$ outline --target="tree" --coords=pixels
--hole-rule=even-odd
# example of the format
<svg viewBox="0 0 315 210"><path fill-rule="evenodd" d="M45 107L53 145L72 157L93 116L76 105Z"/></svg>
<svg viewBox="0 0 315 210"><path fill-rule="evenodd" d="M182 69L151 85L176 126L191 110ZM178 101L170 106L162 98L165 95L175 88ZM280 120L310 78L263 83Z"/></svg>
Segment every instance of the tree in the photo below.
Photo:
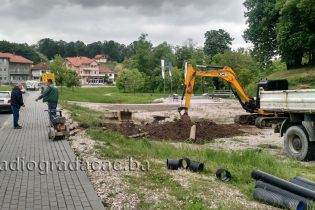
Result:
<svg viewBox="0 0 315 210"><path fill-rule="evenodd" d="M65 83L65 75L67 71L67 69L65 65L64 60L60 55L56 55L54 58L53 62L52 62L48 65L48 69L52 71L55 75L56 80L56 84L59 85L63 86Z"/></svg>
<svg viewBox="0 0 315 210"><path fill-rule="evenodd" d="M264 66L265 66L271 62L271 58L277 54L277 47L276 32L275 28L279 17L279 10L275 6L277 0L263 0L265 1L257 0L247 0L243 3L247 10L244 15L247 18L246 23L248 24L248 28L244 32L243 38L244 36L245 41L253 43L254 47L253 52L252 52L256 59Z"/></svg>
<svg viewBox="0 0 315 210"><path fill-rule="evenodd" d="M43 54L39 52L37 53L40 58L41 63L42 62L44 62L48 63L49 61L47 57Z"/></svg>
<svg viewBox="0 0 315 210"><path fill-rule="evenodd" d="M125 92L126 92L126 87L127 73L126 71L122 71L122 73L121 71L116 81L116 86L120 91Z"/></svg>
<svg viewBox="0 0 315 210"><path fill-rule="evenodd" d="M313 65L315 65L315 5L313 0L300 0L297 6L300 12L301 19L301 23L305 25L304 31L307 41L308 46L306 50L308 51L308 64Z"/></svg>
<svg viewBox="0 0 315 210"><path fill-rule="evenodd" d="M243 86L247 86L249 83L257 78L263 73L258 70L260 70L259 65L251 56L248 52L236 51L230 51L228 52L224 52L226 53L216 55L213 59L213 64L216 65L225 66L229 66L235 71ZM223 87L221 80L218 84L216 84L217 88L221 88Z"/></svg>
<svg viewBox="0 0 315 210"><path fill-rule="evenodd" d="M79 56L79 55L82 56L87 56L87 51L85 43L81 41L76 41L75 44L76 55Z"/></svg>
<svg viewBox="0 0 315 210"><path fill-rule="evenodd" d="M277 8L279 8L281 16L277 25L277 40L281 56L281 57L287 64L288 68L302 66L302 59L305 55L309 57L309 64L315 64L314 57L315 59L315 6L313 0L288 0L286 1L281 1L277 4Z"/></svg>
<svg viewBox="0 0 315 210"><path fill-rule="evenodd" d="M158 45L159 46L154 47L152 52L152 56L154 60L154 66L160 66L161 62L161 59L164 59L166 63L167 64L169 60L171 60L173 59L172 48L167 42L164 42Z"/></svg>
<svg viewBox="0 0 315 210"><path fill-rule="evenodd" d="M126 56L127 50L125 45L119 43L112 40L108 41L104 41L103 46L103 53L109 56L113 61L122 62Z"/></svg>
<svg viewBox="0 0 315 210"><path fill-rule="evenodd" d="M103 48L102 44L103 46L102 42L98 41L99 42L94 42L90 44L88 44L86 48L88 53L88 57L92 58L96 55L98 54L102 54L103 53L102 46Z"/></svg>
<svg viewBox="0 0 315 210"><path fill-rule="evenodd" d="M123 90L125 92L131 92L136 93L136 91L138 91L143 88L144 84L144 78L143 74L136 69L133 69L126 72L122 72L119 76L116 82L116 84L119 89L119 90Z"/></svg>
<svg viewBox="0 0 315 210"><path fill-rule="evenodd" d="M41 61L40 57L36 51L35 50L33 46L29 46L28 44L25 44L11 43L7 41L0 41L0 52L5 52L14 54L25 57L26 58L33 61L35 65Z"/></svg>
<svg viewBox="0 0 315 210"><path fill-rule="evenodd" d="M143 74L136 69L132 69L127 72L126 89L129 90L133 90L134 93L142 88L143 88L144 84L144 79Z"/></svg>
<svg viewBox="0 0 315 210"><path fill-rule="evenodd" d="M248 29L245 30L244 35L245 40L254 43L253 55L267 68L269 67L266 65L271 63L271 59L276 55L280 54L283 61L285 61L288 68L301 66L303 58L308 61L308 64L315 65L315 5L313 0L267 0L263 1L255 0L246 0L244 4L247 9L244 16L247 17Z"/></svg>
<svg viewBox="0 0 315 210"><path fill-rule="evenodd" d="M204 48L205 54L210 56L211 58L215 55L219 53L222 53L227 50L230 50L230 45L232 45L233 38L231 38L230 34L224 30L222 29L218 29L220 30L211 30L206 32L205 35L206 41L205 39Z"/></svg>
<svg viewBox="0 0 315 210"><path fill-rule="evenodd" d="M210 63L209 58L209 57L205 55L204 50L201 48L195 48L193 52L190 59L189 58L189 63L191 63L201 65L205 65Z"/></svg>
<svg viewBox="0 0 315 210"><path fill-rule="evenodd" d="M74 71L69 69L65 72L64 77L65 84L68 88L72 88L73 91L73 87L79 86L81 85L80 80L80 76Z"/></svg>
<svg viewBox="0 0 315 210"><path fill-rule="evenodd" d="M124 67L124 65L119 63L117 64L116 64L114 68L114 72L118 73L118 74L123 71Z"/></svg>
<svg viewBox="0 0 315 210"><path fill-rule="evenodd" d="M178 68L184 69L185 63L186 62L191 58L194 52L194 48L185 46L182 47L178 46L175 49L175 63Z"/></svg>
<svg viewBox="0 0 315 210"><path fill-rule="evenodd" d="M67 46L66 45L65 57L73 57L78 56L77 52L76 51L76 47L74 42L70 42L66 44Z"/></svg>
<svg viewBox="0 0 315 210"><path fill-rule="evenodd" d="M141 72L148 74L149 74L152 69L152 44L151 42L147 40L147 34L141 34L137 41L135 41L129 46L131 53L132 51L132 56L130 57L131 61L131 66L128 67L132 68L137 69Z"/></svg>
<svg viewBox="0 0 315 210"><path fill-rule="evenodd" d="M53 59L55 55L60 54L58 51L58 44L53 40L49 38L45 38L40 40L37 42L37 50L41 53L45 55L46 55L49 60Z"/></svg>

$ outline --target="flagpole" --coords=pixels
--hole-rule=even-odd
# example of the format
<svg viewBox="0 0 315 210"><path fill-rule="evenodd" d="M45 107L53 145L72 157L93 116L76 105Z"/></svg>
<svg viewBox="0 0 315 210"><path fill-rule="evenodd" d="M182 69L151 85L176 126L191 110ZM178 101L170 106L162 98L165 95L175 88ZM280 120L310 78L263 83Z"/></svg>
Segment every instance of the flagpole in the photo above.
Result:
<svg viewBox="0 0 315 210"><path fill-rule="evenodd" d="M172 78L171 80L171 95L172 93Z"/></svg>
<svg viewBox="0 0 315 210"><path fill-rule="evenodd" d="M165 78L164 80L164 95L165 93Z"/></svg>
<svg viewBox="0 0 315 210"><path fill-rule="evenodd" d="M169 73L171 84L170 92L172 95L172 70L173 68L171 59L169 59L168 64L169 69Z"/></svg>

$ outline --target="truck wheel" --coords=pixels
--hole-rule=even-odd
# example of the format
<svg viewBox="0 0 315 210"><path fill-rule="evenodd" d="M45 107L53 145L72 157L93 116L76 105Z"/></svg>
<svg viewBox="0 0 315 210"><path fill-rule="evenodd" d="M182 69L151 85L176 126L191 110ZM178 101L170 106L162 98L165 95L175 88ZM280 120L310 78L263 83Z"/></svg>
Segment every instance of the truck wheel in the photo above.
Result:
<svg viewBox="0 0 315 210"><path fill-rule="evenodd" d="M313 158L314 157L315 147L314 143L309 141L307 132L303 126L299 125L300 126L293 126L289 127L285 133L284 142L284 146L289 156L294 159L302 161L303 160L309 160Z"/></svg>

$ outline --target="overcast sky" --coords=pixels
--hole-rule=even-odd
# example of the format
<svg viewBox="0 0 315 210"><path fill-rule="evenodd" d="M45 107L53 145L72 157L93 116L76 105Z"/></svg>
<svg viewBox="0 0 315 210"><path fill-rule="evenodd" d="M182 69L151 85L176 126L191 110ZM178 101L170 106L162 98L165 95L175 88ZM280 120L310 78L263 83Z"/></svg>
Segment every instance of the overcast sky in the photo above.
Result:
<svg viewBox="0 0 315 210"><path fill-rule="evenodd" d="M165 41L173 45L182 45L188 38L192 38L199 46L203 46L204 40L204 33L209 30L221 28L229 32L234 39L232 48L246 47L250 46L243 40L242 35L245 28L244 7L242 4L244 0L122 0L0 0L0 40L5 40L13 42L33 44L43 38L51 38L55 40L74 41L81 40L87 44L96 41L113 40L124 44L128 44L135 40L137 40L141 33L148 33L148 38L155 45Z"/></svg>

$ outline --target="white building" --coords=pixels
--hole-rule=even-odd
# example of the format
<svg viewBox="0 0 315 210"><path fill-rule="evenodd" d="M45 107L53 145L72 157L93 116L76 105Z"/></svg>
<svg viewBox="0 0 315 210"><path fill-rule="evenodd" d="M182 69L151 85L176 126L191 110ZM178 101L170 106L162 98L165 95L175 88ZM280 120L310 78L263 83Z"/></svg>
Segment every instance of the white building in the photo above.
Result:
<svg viewBox="0 0 315 210"><path fill-rule="evenodd" d="M44 62L42 62L36 65L31 68L31 76L33 80L41 81L42 74L45 73L49 73L52 71L48 70L47 64Z"/></svg>
<svg viewBox="0 0 315 210"><path fill-rule="evenodd" d="M109 84L110 83L115 84L115 72L111 70L111 69L107 67L102 66L99 68L99 72L100 76L107 77L108 77Z"/></svg>
<svg viewBox="0 0 315 210"><path fill-rule="evenodd" d="M98 54L100 55L96 55L94 58L94 60L98 63L107 63L110 59L110 57L106 55Z"/></svg>
<svg viewBox="0 0 315 210"><path fill-rule="evenodd" d="M20 82L24 82L30 78L30 72L31 66L33 63L32 61L25 58L24 57L9 53L1 53L0 51L0 80L1 84L15 84Z"/></svg>

